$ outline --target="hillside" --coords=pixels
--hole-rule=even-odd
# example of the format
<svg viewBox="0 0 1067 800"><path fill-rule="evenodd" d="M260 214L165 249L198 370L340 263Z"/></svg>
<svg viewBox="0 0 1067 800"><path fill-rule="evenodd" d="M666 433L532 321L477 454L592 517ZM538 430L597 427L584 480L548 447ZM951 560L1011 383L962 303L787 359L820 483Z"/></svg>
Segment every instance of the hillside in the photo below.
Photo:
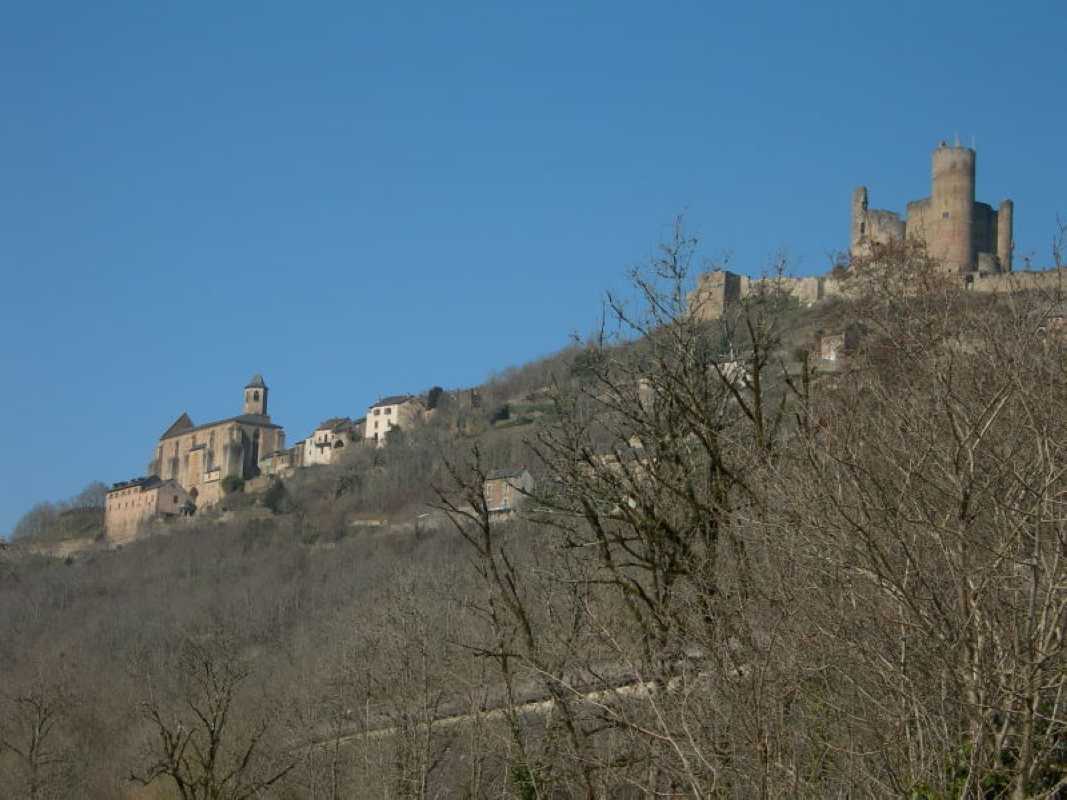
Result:
<svg viewBox="0 0 1067 800"><path fill-rule="evenodd" d="M612 333L511 371L480 387L481 407L443 403L429 420L380 448L352 448L340 464L299 470L262 493L229 495L217 509L158 528L125 547L58 559L26 551L19 542L0 553L0 779L28 795L155 798L184 797L518 797L760 796L771 785L792 796L968 796L970 785L1048 794L1062 779L1064 656L1067 568L1062 560L1066 375L1060 298L1029 291L1002 297L968 295L909 261L853 296L807 308L774 291L748 300L714 323L691 319L677 300L685 277L668 254L637 287L645 302L615 309ZM534 482L518 515L492 512L487 478L516 464L528 466ZM833 363L818 359L817 336L858 330ZM88 511L63 523L79 535L95 530Z"/></svg>

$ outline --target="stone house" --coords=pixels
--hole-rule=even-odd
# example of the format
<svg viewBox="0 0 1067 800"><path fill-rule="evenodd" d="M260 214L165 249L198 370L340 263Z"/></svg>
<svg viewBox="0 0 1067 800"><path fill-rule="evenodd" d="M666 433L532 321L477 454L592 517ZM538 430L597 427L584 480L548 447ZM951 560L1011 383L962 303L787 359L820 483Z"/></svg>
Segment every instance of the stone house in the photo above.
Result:
<svg viewBox="0 0 1067 800"><path fill-rule="evenodd" d="M331 418L321 423L303 443L304 454L302 462L304 466L337 463L343 454L345 448L357 443L361 443L363 437L357 422L346 418Z"/></svg>
<svg viewBox="0 0 1067 800"><path fill-rule="evenodd" d="M296 447L279 450L262 457L259 462L260 476L276 476L283 477L291 474L299 466L296 462L295 453ZM299 445L301 456L303 451L303 441Z"/></svg>
<svg viewBox="0 0 1067 800"><path fill-rule="evenodd" d="M845 350L845 336L842 332L838 334L822 335L817 338L817 355L820 361L835 362L844 358Z"/></svg>
<svg viewBox="0 0 1067 800"><path fill-rule="evenodd" d="M410 395L395 395L385 397L370 406L366 416L364 428L364 438L382 447L385 443L388 433L394 429L406 430L412 428L423 412L425 406L418 397Z"/></svg>
<svg viewBox="0 0 1067 800"><path fill-rule="evenodd" d="M853 352L862 338L862 327L854 323L848 325L843 331L830 333L819 331L816 335L814 353L816 358L826 366L838 366L843 365L849 353Z"/></svg>
<svg viewBox="0 0 1067 800"><path fill-rule="evenodd" d="M494 470L487 474L483 486L483 490L489 512L501 514L511 513L527 499L527 495L533 491L535 483L531 474L524 466Z"/></svg>
<svg viewBox="0 0 1067 800"><path fill-rule="evenodd" d="M268 388L260 375L255 375L245 387L243 395L243 414L196 426L185 412L163 433L155 449L154 457L149 466L149 473L163 480L174 480L186 490L200 507L213 504L222 498L221 480L231 475L246 481L259 475L261 456L284 450L284 430L272 422L267 412Z"/></svg>
<svg viewBox="0 0 1067 800"><path fill-rule="evenodd" d="M196 507L193 497L174 479L161 480L158 476L149 476L114 484L106 494L105 507L105 535L110 544L122 544L135 538L141 525L148 520L160 517L170 517L193 514Z"/></svg>

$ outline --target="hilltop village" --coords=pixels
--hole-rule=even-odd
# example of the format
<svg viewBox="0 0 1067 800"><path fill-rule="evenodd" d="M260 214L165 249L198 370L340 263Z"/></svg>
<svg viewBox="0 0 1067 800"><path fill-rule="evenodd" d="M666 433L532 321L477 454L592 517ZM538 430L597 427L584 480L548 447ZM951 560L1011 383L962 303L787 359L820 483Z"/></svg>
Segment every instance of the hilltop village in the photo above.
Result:
<svg viewBox="0 0 1067 800"><path fill-rule="evenodd" d="M185 517L216 505L229 493L240 490L255 492L300 469L337 463L348 447L383 447L393 433L414 427L434 414L434 396L391 395L372 404L361 418L335 417L324 420L308 437L287 447L283 427L272 421L268 411L269 387L257 373L243 389L241 414L198 425L183 412L162 434L154 449L147 476L115 483L106 497L105 526L108 543L115 545L134 539L147 521ZM974 149L943 141L933 150L931 195L908 203L905 215L869 207L868 187L860 186L852 193L849 264L876 257L880 248L904 241L918 242L932 259L966 288L978 292L1005 292L1017 288L1054 288L1061 280L1060 270L1013 273L1013 201L1005 199L996 207L975 200L976 153ZM706 320L718 320L730 306L758 290L767 281L719 269L700 275L688 299L691 314ZM848 293L847 273L802 278L778 276L775 283L805 306ZM495 485L487 488L505 507L530 477L522 468L501 470ZM848 345L844 333L830 333L815 343L817 357L832 362Z"/></svg>
<svg viewBox="0 0 1067 800"><path fill-rule="evenodd" d="M154 449L147 476L115 483L107 494L105 509L105 532L111 544L121 544L135 537L141 525L150 519L189 516L218 503L226 494L239 489L255 491L265 488L273 477L283 477L300 468L335 463L347 446L383 447L393 432L408 429L434 411L422 398L410 395L389 395L372 404L362 418L330 418L321 423L307 438L286 448L284 428L271 420L268 411L269 388L261 374L255 374L244 388L242 414L198 425L184 412L164 431Z"/></svg>

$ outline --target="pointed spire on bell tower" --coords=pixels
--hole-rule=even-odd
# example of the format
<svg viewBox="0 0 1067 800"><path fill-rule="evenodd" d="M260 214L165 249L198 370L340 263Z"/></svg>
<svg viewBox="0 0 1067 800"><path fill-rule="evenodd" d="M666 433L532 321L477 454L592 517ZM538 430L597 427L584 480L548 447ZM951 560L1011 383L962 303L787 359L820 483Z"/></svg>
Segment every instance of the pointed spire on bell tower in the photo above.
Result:
<svg viewBox="0 0 1067 800"><path fill-rule="evenodd" d="M261 375L257 373L252 378L246 386L244 390L244 397L243 414L249 414L267 416L267 401L268 389Z"/></svg>

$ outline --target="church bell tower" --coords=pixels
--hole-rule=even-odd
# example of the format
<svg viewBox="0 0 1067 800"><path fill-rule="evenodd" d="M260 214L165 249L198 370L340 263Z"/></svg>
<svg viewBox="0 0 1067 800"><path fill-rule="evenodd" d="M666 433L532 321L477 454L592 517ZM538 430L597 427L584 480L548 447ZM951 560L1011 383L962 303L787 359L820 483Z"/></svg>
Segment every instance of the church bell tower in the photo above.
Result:
<svg viewBox="0 0 1067 800"><path fill-rule="evenodd" d="M247 414L267 416L267 400L268 388L260 374L255 374L244 389L244 395L243 414Z"/></svg>

